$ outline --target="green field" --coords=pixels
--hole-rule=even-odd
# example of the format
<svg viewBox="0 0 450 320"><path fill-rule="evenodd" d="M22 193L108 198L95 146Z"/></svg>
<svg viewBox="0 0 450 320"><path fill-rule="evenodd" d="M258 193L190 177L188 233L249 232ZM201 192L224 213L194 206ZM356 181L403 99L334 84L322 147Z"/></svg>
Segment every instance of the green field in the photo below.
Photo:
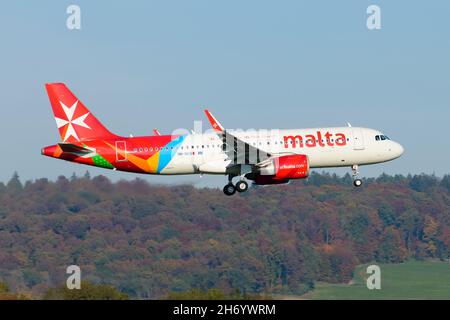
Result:
<svg viewBox="0 0 450 320"><path fill-rule="evenodd" d="M381 290L369 290L366 286L366 280L368 276L366 272L367 265L361 265L356 268L354 278L351 284L339 284L317 283L316 289L301 297L307 299L450 299L450 262L419 261L411 261L399 264L378 264L381 269Z"/></svg>

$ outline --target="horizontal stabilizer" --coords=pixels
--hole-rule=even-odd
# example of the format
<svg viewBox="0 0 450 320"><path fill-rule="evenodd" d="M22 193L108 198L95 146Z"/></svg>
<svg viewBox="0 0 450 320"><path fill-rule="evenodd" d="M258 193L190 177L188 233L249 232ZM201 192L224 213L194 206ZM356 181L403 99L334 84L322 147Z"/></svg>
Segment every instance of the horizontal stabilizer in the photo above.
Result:
<svg viewBox="0 0 450 320"><path fill-rule="evenodd" d="M72 153L81 155L85 155L93 152L92 150L79 146L69 143L58 143L59 147L61 148L63 152L68 153Z"/></svg>

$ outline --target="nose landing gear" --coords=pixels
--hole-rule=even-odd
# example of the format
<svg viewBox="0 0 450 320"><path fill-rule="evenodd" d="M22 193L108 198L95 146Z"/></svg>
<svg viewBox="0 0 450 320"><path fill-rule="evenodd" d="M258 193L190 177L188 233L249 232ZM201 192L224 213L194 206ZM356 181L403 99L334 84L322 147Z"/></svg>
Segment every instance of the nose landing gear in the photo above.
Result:
<svg viewBox="0 0 450 320"><path fill-rule="evenodd" d="M358 169L358 165L352 165L352 170L353 184L355 187L359 187L363 184L362 180L358 178L358 173L359 175Z"/></svg>

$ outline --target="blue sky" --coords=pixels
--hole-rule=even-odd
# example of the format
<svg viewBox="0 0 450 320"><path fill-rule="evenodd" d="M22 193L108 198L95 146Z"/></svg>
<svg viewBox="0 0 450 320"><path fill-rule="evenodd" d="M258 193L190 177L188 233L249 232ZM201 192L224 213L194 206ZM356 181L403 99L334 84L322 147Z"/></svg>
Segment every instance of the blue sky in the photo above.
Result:
<svg viewBox="0 0 450 320"><path fill-rule="evenodd" d="M0 181L7 181L16 169L23 180L77 173L81 175L88 168L93 176L100 173L112 178L133 178L137 175L86 167L40 156L40 148L57 142L58 135L44 86L45 82L65 82L74 92L109 129L118 134L148 135L155 126L167 134L178 128L192 128L195 120L205 120L201 108L208 107L227 128L292 128L345 125L348 120L354 125L379 129L404 146L406 151L402 158L389 163L362 168L361 175L372 176L382 173L449 173L450 147L447 130L450 114L450 1L440 1L261 1L73 1L17 1L3 3L0 13L1 54L0 59L0 134L2 141ZM201 185L223 184L224 177L142 177L150 181L174 183L185 182ZM366 26L366 9L371 3L381 7L382 30L369 31ZM74 3L81 7L81 31L71 31L66 28L66 7ZM334 170L341 174L350 170Z"/></svg>

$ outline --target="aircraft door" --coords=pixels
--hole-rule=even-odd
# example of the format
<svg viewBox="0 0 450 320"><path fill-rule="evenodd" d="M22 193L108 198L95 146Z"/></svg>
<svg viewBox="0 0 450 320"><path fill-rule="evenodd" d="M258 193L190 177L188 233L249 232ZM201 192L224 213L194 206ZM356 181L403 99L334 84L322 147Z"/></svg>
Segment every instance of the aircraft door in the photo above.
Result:
<svg viewBox="0 0 450 320"><path fill-rule="evenodd" d="M118 162L122 162L127 161L127 160L126 141L117 141L115 142L116 152L116 161Z"/></svg>
<svg viewBox="0 0 450 320"><path fill-rule="evenodd" d="M363 134L361 129L359 128L353 128L352 130L354 142L354 150L364 150L365 148Z"/></svg>

